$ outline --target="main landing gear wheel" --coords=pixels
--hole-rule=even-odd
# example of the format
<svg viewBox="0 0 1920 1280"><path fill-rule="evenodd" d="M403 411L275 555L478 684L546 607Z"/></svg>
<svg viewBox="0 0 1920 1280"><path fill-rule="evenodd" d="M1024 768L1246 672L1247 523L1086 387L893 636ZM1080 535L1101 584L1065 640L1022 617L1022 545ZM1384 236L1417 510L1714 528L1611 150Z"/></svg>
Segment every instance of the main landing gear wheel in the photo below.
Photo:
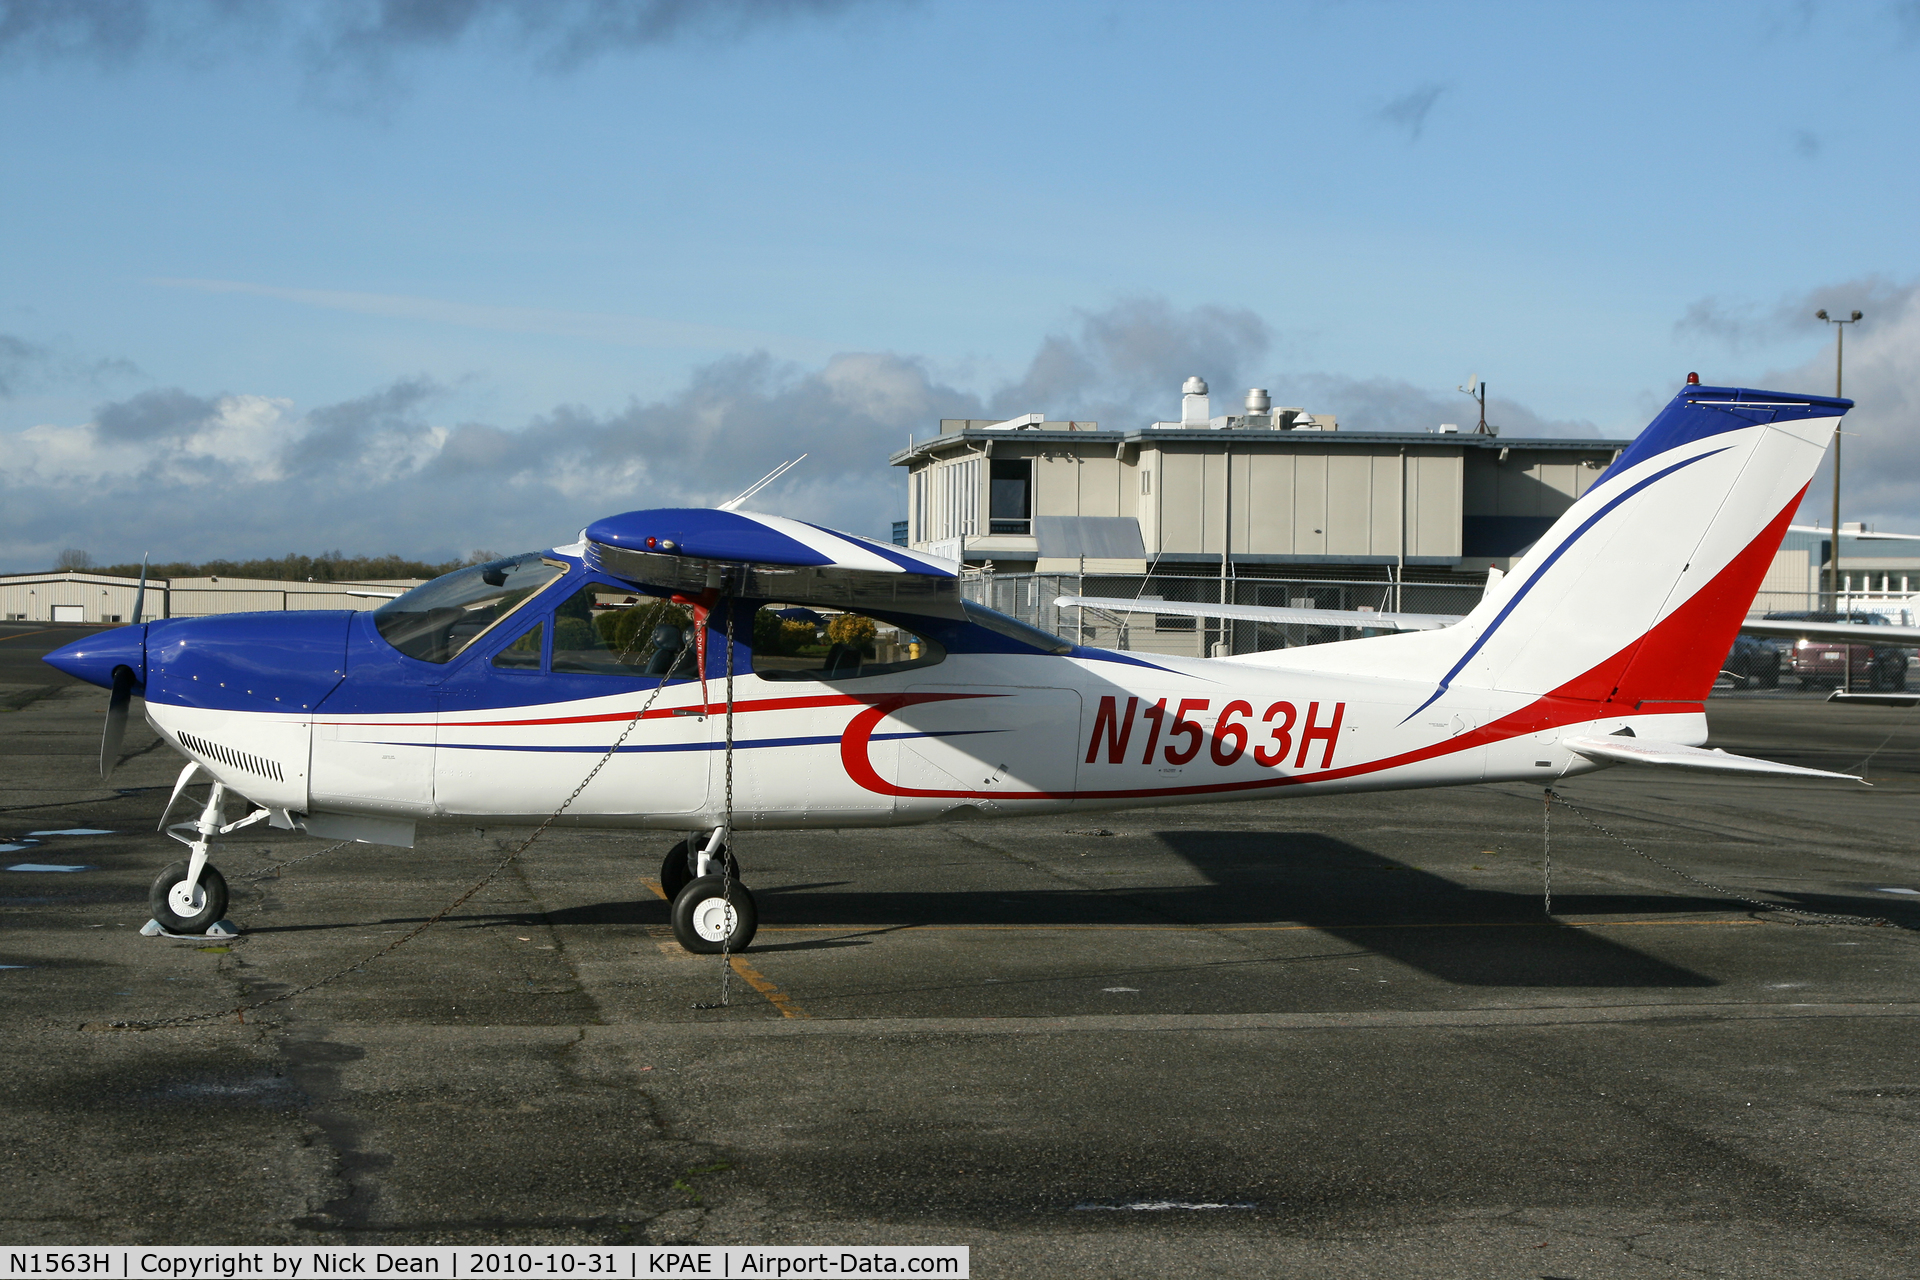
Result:
<svg viewBox="0 0 1920 1280"><path fill-rule="evenodd" d="M188 866L187 862L175 862L165 868L150 888L150 908L153 917L168 933L201 934L225 917L229 900L227 885L218 869L211 865L204 866L198 883L190 893L187 886Z"/></svg>
<svg viewBox="0 0 1920 1280"><path fill-rule="evenodd" d="M757 908L751 893L736 880L731 886L730 901L723 894L723 878L718 874L693 879L675 896L671 911L671 921L676 938L687 951L698 954L719 954L723 949L735 953L742 952L749 946L757 930Z"/></svg>
<svg viewBox="0 0 1920 1280"><path fill-rule="evenodd" d="M696 848L704 848L708 835L701 834L680 841L671 848L663 860L660 876L662 888L670 902L676 899L681 891L694 878L693 861L689 847L690 843ZM740 876L739 866L729 849L724 849L723 855L737 883Z"/></svg>

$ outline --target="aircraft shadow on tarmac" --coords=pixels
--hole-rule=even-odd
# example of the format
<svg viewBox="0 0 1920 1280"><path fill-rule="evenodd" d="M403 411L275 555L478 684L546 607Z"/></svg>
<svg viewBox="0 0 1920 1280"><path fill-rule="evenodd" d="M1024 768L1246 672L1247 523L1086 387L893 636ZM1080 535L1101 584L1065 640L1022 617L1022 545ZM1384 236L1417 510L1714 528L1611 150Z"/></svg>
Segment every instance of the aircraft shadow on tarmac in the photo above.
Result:
<svg viewBox="0 0 1920 1280"><path fill-rule="evenodd" d="M1176 830L1156 833L1161 844L1188 862L1208 883L1141 884L1152 872L1128 870L1132 883L1108 888L864 890L857 866L848 879L752 884L763 925L816 925L854 936L775 942L764 933L755 950L817 950L869 944L883 934L920 927L1179 926L1255 931L1263 927L1306 926L1461 986L1547 988L1699 988L1719 985L1715 979L1628 946L1615 936L1547 919L1539 892L1475 888L1320 833ZM668 904L652 895L547 910L462 913L447 920L454 927L535 926L655 928L668 924ZM1553 895L1557 920L1700 914L1723 918L1744 904L1700 893L1562 892ZM1773 894L1807 910L1896 917L1902 927L1920 927L1920 913L1863 898ZM266 926L261 932L353 927L345 925Z"/></svg>
<svg viewBox="0 0 1920 1280"><path fill-rule="evenodd" d="M1317 832L1177 831L1157 833L1161 842L1203 874L1210 883L1031 890L859 891L859 881L754 886L763 925L800 924L882 932L905 926L1189 926L1231 929L1290 924L1310 927L1460 986L1690 988L1717 986L1717 980L1627 946L1592 929L1570 927L1545 918L1539 893L1473 888ZM1564 918L1708 913L1719 916L1740 905L1714 896L1625 892L1554 894L1555 915ZM572 926L658 926L667 921L667 903L653 899L587 904L512 919ZM784 949L811 949L824 943L793 943ZM1848 910L1843 902L1820 909Z"/></svg>

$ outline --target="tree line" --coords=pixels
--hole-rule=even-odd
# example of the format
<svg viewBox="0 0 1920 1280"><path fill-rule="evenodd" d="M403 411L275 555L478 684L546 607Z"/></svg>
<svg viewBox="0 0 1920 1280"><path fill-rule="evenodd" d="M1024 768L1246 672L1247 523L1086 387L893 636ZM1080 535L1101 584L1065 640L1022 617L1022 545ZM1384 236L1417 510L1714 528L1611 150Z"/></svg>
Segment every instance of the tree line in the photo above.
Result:
<svg viewBox="0 0 1920 1280"><path fill-rule="evenodd" d="M314 555L291 553L281 557L238 560L219 559L202 562L159 562L147 566L148 578L226 577L319 582L433 578L465 566L499 558L495 552L477 549L466 558L435 563L395 555L351 556L337 549ZM139 563L94 566L86 552L70 549L61 553L55 571L78 570L110 576L137 578L142 570Z"/></svg>

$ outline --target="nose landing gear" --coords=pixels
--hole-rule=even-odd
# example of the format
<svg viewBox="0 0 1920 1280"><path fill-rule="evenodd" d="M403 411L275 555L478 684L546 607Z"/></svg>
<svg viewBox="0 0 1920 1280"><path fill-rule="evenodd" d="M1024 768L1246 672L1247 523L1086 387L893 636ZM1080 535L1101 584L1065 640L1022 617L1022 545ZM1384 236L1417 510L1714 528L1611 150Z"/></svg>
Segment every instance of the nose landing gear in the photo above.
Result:
<svg viewBox="0 0 1920 1280"><path fill-rule="evenodd" d="M168 934L201 935L216 931L229 935L237 931L228 926L220 930L230 899L222 873L207 861L213 838L266 819L268 811L261 808L233 824L224 822L225 785L215 781L197 820L169 825L165 821L201 767L196 762L183 769L160 823L168 835L189 847L189 860L168 864L150 888L149 903L153 918L149 928Z"/></svg>
<svg viewBox="0 0 1920 1280"><path fill-rule="evenodd" d="M202 934L224 918L230 898L223 874L211 864L203 865L197 884L189 881L190 863L174 862L165 868L150 889L149 903L153 918L168 934Z"/></svg>

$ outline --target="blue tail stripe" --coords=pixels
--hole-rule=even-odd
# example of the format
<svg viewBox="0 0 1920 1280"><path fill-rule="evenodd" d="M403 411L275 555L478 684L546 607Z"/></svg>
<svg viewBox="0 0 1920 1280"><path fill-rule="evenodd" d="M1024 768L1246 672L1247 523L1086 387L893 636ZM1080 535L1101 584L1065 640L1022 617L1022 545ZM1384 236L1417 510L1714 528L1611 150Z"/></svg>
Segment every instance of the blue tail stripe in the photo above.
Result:
<svg viewBox="0 0 1920 1280"><path fill-rule="evenodd" d="M1429 706L1449 689L1451 681L1492 637L1496 630L1566 551L1599 521L1626 500L1650 485L1681 469L1725 451L1733 446L1725 446L1678 462L1634 484L1613 498L1587 519L1545 558L1540 566L1516 592L1482 633L1440 681L1433 694L1400 723L1404 724Z"/></svg>

